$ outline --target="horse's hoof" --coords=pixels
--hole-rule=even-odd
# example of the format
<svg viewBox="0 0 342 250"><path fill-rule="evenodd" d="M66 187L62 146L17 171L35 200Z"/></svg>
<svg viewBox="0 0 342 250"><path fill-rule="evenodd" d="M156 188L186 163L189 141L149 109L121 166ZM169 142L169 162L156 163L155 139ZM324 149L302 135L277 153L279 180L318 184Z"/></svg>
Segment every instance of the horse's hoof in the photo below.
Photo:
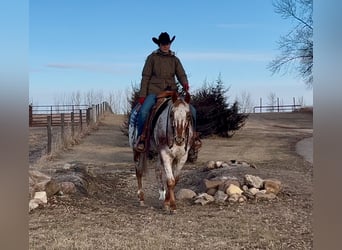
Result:
<svg viewBox="0 0 342 250"><path fill-rule="evenodd" d="M173 215L177 213L177 210L173 209L173 211L171 208L170 213L172 215Z"/></svg>
<svg viewBox="0 0 342 250"><path fill-rule="evenodd" d="M140 207L145 207L146 206L144 202L145 201L140 201Z"/></svg>

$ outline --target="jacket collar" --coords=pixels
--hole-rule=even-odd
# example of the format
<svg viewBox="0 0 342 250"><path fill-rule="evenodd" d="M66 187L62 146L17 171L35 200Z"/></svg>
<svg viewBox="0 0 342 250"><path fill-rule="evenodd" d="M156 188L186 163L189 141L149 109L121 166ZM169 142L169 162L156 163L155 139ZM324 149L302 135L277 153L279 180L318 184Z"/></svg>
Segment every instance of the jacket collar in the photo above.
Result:
<svg viewBox="0 0 342 250"><path fill-rule="evenodd" d="M168 51L170 52L165 53L160 50L161 49L156 49L158 50L153 51L153 53L165 56L175 56L175 52L174 52L170 50Z"/></svg>

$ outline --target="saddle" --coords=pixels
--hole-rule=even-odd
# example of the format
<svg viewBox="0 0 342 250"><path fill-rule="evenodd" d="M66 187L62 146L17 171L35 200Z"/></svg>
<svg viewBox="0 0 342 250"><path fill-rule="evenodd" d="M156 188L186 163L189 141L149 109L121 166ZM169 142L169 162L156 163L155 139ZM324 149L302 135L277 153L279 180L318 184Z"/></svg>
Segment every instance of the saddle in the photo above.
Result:
<svg viewBox="0 0 342 250"><path fill-rule="evenodd" d="M157 96L157 100L154 106L153 106L146 122L145 122L143 131L145 143L145 148L146 152L148 152L150 148L149 142L150 142L151 131L153 131L153 129L156 123L158 118L167 105L168 102L171 98L174 95L175 91L164 91Z"/></svg>

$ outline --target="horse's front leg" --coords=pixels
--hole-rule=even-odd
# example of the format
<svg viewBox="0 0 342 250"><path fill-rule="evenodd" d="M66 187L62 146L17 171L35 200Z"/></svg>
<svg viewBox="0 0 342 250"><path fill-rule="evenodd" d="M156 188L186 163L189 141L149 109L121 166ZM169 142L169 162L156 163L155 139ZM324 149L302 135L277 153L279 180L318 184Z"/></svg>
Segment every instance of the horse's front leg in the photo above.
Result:
<svg viewBox="0 0 342 250"><path fill-rule="evenodd" d="M159 200L164 201L165 201L165 197L166 193L164 184L163 179L163 174L162 163L160 159L160 157L159 156L155 167L155 172L158 185L159 196Z"/></svg>
<svg viewBox="0 0 342 250"><path fill-rule="evenodd" d="M164 202L164 206L167 211L169 207L171 213L175 212L176 208L175 198L174 189L176 181L175 180L172 170L172 163L173 159L166 150L161 150L160 154L160 158L163 171L165 175L165 179L167 190L166 189L166 194Z"/></svg>

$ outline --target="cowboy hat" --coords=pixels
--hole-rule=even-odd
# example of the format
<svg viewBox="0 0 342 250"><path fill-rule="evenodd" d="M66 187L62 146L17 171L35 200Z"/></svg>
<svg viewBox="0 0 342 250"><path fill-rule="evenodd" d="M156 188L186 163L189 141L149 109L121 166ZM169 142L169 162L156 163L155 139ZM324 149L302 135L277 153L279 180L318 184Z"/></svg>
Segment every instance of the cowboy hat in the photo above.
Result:
<svg viewBox="0 0 342 250"><path fill-rule="evenodd" d="M159 46L161 44L170 44L174 41L175 37L174 35L170 41L170 37L168 33L166 32L162 32L159 36L158 40L156 37L154 37L152 38L153 42L157 44Z"/></svg>

